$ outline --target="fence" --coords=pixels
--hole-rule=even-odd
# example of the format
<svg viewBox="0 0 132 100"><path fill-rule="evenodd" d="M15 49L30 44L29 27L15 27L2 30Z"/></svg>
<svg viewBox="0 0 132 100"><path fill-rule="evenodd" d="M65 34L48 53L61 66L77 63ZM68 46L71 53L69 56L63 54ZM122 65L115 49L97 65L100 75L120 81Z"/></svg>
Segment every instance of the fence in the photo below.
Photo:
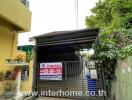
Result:
<svg viewBox="0 0 132 100"><path fill-rule="evenodd" d="M101 70L100 68L93 68L96 69L97 71L97 79L91 79L90 72L90 70L94 69L92 68L89 68L89 61L65 61L60 63L62 63L63 72L62 76L62 80L40 80L38 77L37 84L37 89L39 92L39 94L43 94L40 92L50 92L48 91L53 92L54 90L54 95L49 94L49 93L41 95L42 96L49 96L62 97L66 98L83 99L81 98L88 100L104 100L104 96L106 95L102 89L103 89L102 77ZM58 95L57 93L55 96L55 92L58 93L62 93ZM105 94L102 94L103 93Z"/></svg>

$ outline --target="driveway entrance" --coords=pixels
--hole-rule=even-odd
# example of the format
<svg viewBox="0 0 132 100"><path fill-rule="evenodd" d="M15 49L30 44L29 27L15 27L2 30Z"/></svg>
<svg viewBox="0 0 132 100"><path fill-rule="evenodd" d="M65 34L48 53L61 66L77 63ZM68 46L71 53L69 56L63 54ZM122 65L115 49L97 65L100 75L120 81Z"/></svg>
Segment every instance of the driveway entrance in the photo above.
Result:
<svg viewBox="0 0 132 100"><path fill-rule="evenodd" d="M103 85L101 79L102 81L101 75L101 71L99 67L99 69L95 68L89 68L90 64L91 61L65 61L63 62L59 62L62 63L62 79L60 80L51 80L50 81L50 77L48 78L49 80L43 79L38 80L38 84L37 90L40 91L40 96L53 96L69 98L80 99L82 98L87 100L91 98L93 99L91 100L96 100L97 98L102 100L103 95L98 93L103 89ZM91 79L91 77L89 77L91 69L92 70L97 70L97 79ZM53 62L49 62L47 63L52 63ZM47 64L46 63L42 63L45 64ZM50 94L49 92L50 90ZM52 94L53 93L55 94Z"/></svg>
<svg viewBox="0 0 132 100"><path fill-rule="evenodd" d="M35 48L36 56L36 60L34 68L35 73L34 78L34 90L39 92L38 96L52 96L67 98L93 100L103 100L104 98L103 96L99 96L98 90L99 91L100 89L100 91L104 89L103 84L101 68L94 66L94 68L89 68L89 65L90 61L84 61L82 60L82 56L80 54L80 50L91 48L93 43L96 43L98 35L99 30L97 29L84 29L82 30L54 32L53 32L39 36L33 38L31 39L35 39L36 43ZM97 77L96 79L92 79L90 75L90 73L94 73L97 72ZM52 95L48 93L54 92L61 93L58 95ZM44 92L49 92L45 95L42 93ZM93 90L95 93L90 94ZM60 66L60 67L56 69L56 66ZM59 75L55 75L57 74L55 72L59 73ZM53 71L52 75L51 76L51 71ZM43 64L43 67L41 67L41 64ZM77 93L75 95L73 91ZM80 93L78 96L78 92Z"/></svg>

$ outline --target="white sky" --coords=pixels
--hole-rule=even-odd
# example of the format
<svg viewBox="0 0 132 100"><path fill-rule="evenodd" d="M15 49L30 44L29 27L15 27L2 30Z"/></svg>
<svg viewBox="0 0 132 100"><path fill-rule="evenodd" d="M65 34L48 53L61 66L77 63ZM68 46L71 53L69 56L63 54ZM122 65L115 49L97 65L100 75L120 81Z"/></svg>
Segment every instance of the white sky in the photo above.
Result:
<svg viewBox="0 0 132 100"><path fill-rule="evenodd" d="M32 16L31 31L27 33L21 33L19 36L18 45L26 45L30 44L29 39L31 37L42 34L49 32L56 31L68 30L72 30L77 29L76 24L75 7L75 0L29 0L30 2L30 9L32 12ZM78 13L79 29L86 28L85 23L85 17L91 15L90 9L94 7L96 2L99 0L78 0Z"/></svg>

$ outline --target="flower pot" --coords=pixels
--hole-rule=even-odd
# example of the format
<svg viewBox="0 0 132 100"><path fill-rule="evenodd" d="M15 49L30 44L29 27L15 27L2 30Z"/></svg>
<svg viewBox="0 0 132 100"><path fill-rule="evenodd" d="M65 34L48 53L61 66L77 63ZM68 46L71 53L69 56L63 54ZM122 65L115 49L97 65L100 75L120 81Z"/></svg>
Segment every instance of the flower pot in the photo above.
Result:
<svg viewBox="0 0 132 100"><path fill-rule="evenodd" d="M9 99L13 98L14 94L12 91L5 91L4 94L4 99Z"/></svg>

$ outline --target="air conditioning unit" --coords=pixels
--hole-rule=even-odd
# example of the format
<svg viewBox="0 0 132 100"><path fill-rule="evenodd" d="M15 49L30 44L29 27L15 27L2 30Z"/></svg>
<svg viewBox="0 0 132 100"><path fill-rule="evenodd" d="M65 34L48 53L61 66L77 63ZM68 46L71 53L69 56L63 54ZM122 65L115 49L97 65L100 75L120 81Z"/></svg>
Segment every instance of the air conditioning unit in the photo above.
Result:
<svg viewBox="0 0 132 100"><path fill-rule="evenodd" d="M22 3L29 8L29 1L27 0L21 0Z"/></svg>

